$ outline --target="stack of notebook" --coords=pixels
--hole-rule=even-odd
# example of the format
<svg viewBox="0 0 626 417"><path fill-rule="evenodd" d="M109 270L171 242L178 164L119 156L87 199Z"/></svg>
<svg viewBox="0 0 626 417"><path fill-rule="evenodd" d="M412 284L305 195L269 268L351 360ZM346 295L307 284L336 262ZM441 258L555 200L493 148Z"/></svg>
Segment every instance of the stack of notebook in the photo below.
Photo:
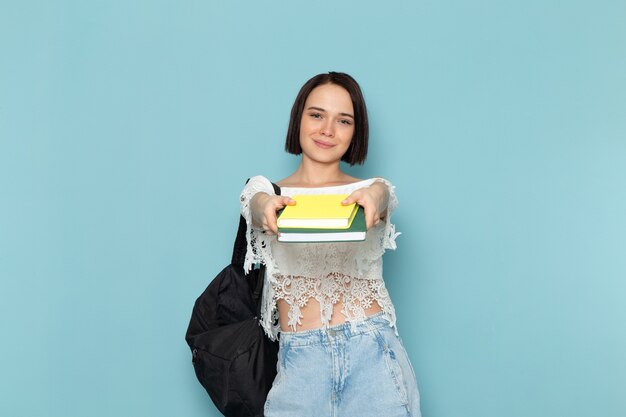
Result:
<svg viewBox="0 0 626 417"><path fill-rule="evenodd" d="M345 206L341 203L348 195L332 195L299 195L291 197L298 203L293 206L287 206L280 214L278 218L278 240L282 242L327 242L350 241L361 241L365 239L366 227L364 212L363 208L355 204Z"/></svg>

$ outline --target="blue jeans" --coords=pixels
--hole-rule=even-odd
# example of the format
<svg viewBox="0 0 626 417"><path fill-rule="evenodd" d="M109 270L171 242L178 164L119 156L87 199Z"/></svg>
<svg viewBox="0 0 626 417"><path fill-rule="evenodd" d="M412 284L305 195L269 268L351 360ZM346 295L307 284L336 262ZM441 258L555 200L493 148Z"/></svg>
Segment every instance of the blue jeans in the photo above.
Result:
<svg viewBox="0 0 626 417"><path fill-rule="evenodd" d="M265 417L420 417L419 396L416 380L411 364L401 341L382 314L378 313L356 324L355 329L350 322L322 329L280 333L280 347L277 367L278 372L265 404Z"/></svg>

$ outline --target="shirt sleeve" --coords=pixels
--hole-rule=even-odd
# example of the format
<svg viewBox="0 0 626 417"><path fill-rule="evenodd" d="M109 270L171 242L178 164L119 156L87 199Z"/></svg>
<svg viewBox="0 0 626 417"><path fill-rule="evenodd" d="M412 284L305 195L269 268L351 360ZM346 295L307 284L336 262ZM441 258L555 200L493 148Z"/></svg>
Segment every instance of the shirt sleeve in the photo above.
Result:
<svg viewBox="0 0 626 417"><path fill-rule="evenodd" d="M268 245L266 241L268 238L261 229L253 226L250 207L250 203L255 194L259 192L264 192L270 195L275 195L274 189L272 184L265 176L253 176L247 183L243 189L240 196L240 212L247 224L246 236L247 244L247 249L244 264L244 270L247 272L251 270L254 265L260 263L267 264L267 260L270 255L268 252Z"/></svg>
<svg viewBox="0 0 626 417"><path fill-rule="evenodd" d="M389 199L387 207L387 215L385 221L385 226L382 237L382 246L383 250L389 249L394 250L397 248L396 239L401 233L395 231L395 225L392 223L391 218L392 212L398 207L398 200L395 191L395 186L393 186L391 182L383 178L375 178L373 182L381 182L387 186L389 193Z"/></svg>

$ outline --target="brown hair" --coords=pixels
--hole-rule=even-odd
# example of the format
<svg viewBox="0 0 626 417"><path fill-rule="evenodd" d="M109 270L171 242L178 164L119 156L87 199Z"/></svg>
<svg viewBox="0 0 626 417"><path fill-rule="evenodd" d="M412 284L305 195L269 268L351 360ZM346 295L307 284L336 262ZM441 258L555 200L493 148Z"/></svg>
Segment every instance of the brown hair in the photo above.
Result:
<svg viewBox="0 0 626 417"><path fill-rule="evenodd" d="M368 136L369 132L367 111L362 92L357 82L348 74L337 72L330 72L317 75L308 80L301 88L296 98L292 108L286 140L285 149L288 153L299 155L302 151L300 144L300 126L305 103L312 90L321 85L328 84L334 84L343 87L350 95L354 110L355 130L349 147L341 160L346 162L351 165L362 164L366 159L368 147Z"/></svg>

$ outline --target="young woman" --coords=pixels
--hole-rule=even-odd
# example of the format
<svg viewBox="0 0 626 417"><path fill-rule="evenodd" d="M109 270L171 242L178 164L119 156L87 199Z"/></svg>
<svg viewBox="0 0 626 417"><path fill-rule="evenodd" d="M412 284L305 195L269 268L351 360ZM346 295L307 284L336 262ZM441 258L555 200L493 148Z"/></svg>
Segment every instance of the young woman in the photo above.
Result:
<svg viewBox="0 0 626 417"><path fill-rule="evenodd" d="M279 182L281 196L275 195L270 180L261 176L252 177L241 194L241 211L248 223L247 238L246 270L259 262L266 265L261 323L270 338L279 338L278 373L265 404L265 417L322 417L327 416L420 417L419 396L415 376L396 329L396 315L382 276L382 255L386 249L395 249L396 232L389 216L397 204L394 188L387 180L380 178L361 180L344 173L340 167L340 160L352 165L364 163L368 146L368 121L365 103L359 86L353 78L343 73L330 72L312 77L301 89L292 108L286 143L287 152L301 156L301 163L294 173ZM319 243L282 243L277 240L277 210L297 203L289 197L299 194L347 194L344 204L356 203L364 208L367 229L366 240L361 242Z"/></svg>

